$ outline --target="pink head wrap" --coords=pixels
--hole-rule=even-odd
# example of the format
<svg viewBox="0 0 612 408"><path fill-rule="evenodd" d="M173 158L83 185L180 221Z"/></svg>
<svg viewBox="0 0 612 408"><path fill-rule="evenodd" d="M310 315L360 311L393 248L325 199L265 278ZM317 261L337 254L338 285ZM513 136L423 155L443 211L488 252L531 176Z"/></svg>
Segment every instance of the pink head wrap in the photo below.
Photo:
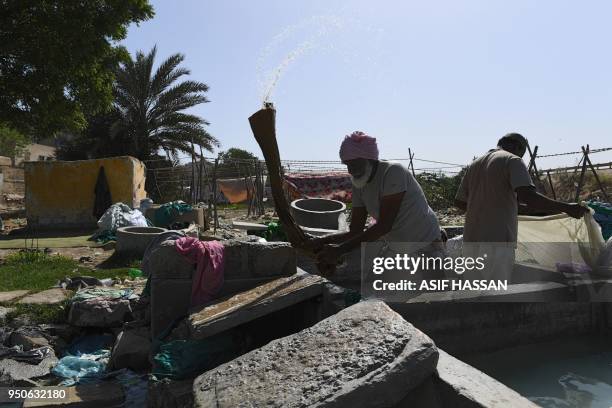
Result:
<svg viewBox="0 0 612 408"><path fill-rule="evenodd" d="M346 136L341 145L339 153L340 157L343 162L349 160L360 158L378 160L379 154L376 138L366 135L364 132L356 131L349 135Z"/></svg>

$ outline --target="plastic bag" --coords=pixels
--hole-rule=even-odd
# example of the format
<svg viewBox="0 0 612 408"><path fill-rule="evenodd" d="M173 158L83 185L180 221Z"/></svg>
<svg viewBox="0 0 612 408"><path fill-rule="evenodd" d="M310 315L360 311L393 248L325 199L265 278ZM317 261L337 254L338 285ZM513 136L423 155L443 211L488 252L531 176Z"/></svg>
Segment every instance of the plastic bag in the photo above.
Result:
<svg viewBox="0 0 612 408"><path fill-rule="evenodd" d="M52 373L57 376L66 379L61 385L71 385L75 383L80 383L97 382L99 378L105 375L107 365L110 354L110 350L105 350L95 354L83 354L80 356L67 356L60 359L56 366L52 369Z"/></svg>
<svg viewBox="0 0 612 408"><path fill-rule="evenodd" d="M148 225L145 216L138 210L133 210L128 206L122 203L116 203L111 206L101 217L98 222L98 228L102 231L110 231L114 233L118 228L128 226L136 226L147 227Z"/></svg>
<svg viewBox="0 0 612 408"><path fill-rule="evenodd" d="M65 379L61 384L65 386L69 386L78 383L91 383L98 382L100 378L106 375L106 369L110 355L110 349L114 338L110 335L105 335L99 335L83 336L75 340L66 350L66 356L60 359L56 365L52 370L52 374Z"/></svg>

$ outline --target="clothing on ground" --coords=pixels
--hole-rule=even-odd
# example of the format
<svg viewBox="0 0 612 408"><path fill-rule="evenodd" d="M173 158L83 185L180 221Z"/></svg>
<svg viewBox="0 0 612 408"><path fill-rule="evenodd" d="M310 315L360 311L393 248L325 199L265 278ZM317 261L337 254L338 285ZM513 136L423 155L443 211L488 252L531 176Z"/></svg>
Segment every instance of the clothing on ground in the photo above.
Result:
<svg viewBox="0 0 612 408"><path fill-rule="evenodd" d="M192 211L192 206L180 200L163 204L155 210L154 215L154 222L155 226L160 227L166 228L170 226L179 216L187 212Z"/></svg>
<svg viewBox="0 0 612 408"><path fill-rule="evenodd" d="M455 199L468 203L464 231L464 242L517 242L517 223L518 209L517 196L515 190L519 187L534 186L525 163L520 157L501 149L493 149L483 156L473 161L469 166L463 178Z"/></svg>
<svg viewBox="0 0 612 408"><path fill-rule="evenodd" d="M222 287L224 280L224 247L219 241L200 241L196 238L190 237L185 237L175 240L175 246L176 250L187 258L191 262L196 264L196 270L192 279L192 287L191 306L197 306L212 300Z"/></svg>

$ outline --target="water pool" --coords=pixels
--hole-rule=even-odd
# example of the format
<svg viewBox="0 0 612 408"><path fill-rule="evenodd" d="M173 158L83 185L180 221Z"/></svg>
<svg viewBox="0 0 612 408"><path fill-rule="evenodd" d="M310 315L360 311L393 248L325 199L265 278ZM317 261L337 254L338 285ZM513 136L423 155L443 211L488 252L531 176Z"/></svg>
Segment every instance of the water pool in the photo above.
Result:
<svg viewBox="0 0 612 408"><path fill-rule="evenodd" d="M462 357L463 360L510 387L544 408L612 408L612 338L594 335L574 338L561 338L557 341L514 347L495 352Z"/></svg>

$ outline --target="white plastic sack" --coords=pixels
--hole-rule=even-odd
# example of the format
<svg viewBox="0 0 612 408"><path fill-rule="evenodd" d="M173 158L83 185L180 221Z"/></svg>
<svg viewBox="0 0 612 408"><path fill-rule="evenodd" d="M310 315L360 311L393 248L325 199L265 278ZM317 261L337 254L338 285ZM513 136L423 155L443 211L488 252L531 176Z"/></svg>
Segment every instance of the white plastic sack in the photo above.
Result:
<svg viewBox="0 0 612 408"><path fill-rule="evenodd" d="M576 263L588 265L594 273L601 275L612 276L612 238L604 242L600 227L594 219L592 210L581 219L575 219L565 214L561 214L544 217L519 216L516 257L516 262L532 263L553 270L557 270L557 264L572 264ZM447 241L446 246L448 255L452 257L462 256L463 236L457 236Z"/></svg>
<svg viewBox="0 0 612 408"><path fill-rule="evenodd" d="M144 227L148 226L145 216L138 210L133 210L128 206L122 203L117 203L109 207L99 220L97 223L100 231L110 231L115 232L118 228L128 226L140 226Z"/></svg>
<svg viewBox="0 0 612 408"><path fill-rule="evenodd" d="M453 258L457 258L462 256L463 244L463 235L459 235L447 240L446 245L446 249L448 256Z"/></svg>
<svg viewBox="0 0 612 408"><path fill-rule="evenodd" d="M345 213L343 212L339 214L338 219L338 230L342 232L345 232L349 231L349 226L347 222L347 217Z"/></svg>
<svg viewBox="0 0 612 408"><path fill-rule="evenodd" d="M594 272L598 272L598 260L605 244L600 227L594 219L591 211L579 219L575 219L565 214L561 214L544 217L519 216L516 258L517 262L534 263L555 270L557 264L583 263L589 266Z"/></svg>
<svg viewBox="0 0 612 408"><path fill-rule="evenodd" d="M598 258L597 265L597 269L598 273L603 275L612 276L612 236L605 244L600 253Z"/></svg>

